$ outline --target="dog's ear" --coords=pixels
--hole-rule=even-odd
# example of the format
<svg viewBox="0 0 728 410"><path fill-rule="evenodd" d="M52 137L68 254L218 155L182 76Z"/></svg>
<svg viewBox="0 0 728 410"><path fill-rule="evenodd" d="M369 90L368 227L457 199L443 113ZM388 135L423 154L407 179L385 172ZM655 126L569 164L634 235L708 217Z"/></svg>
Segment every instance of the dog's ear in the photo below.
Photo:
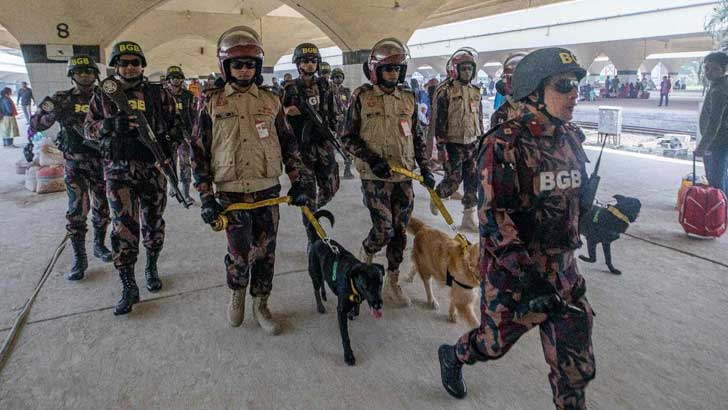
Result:
<svg viewBox="0 0 728 410"><path fill-rule="evenodd" d="M613 198L617 200L617 202L622 202L626 197L622 195L616 194L618 195L614 195Z"/></svg>

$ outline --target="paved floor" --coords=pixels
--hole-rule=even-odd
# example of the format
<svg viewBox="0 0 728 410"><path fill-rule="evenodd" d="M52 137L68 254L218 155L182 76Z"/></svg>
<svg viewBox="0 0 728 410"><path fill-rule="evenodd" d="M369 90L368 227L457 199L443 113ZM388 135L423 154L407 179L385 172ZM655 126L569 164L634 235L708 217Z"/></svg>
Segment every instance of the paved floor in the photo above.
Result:
<svg viewBox="0 0 728 410"><path fill-rule="evenodd" d="M0 409L547 409L553 406L537 331L528 333L503 360L464 369L471 392L466 400L452 400L440 386L436 355L437 345L453 341L467 329L466 325L447 323L445 307L433 313L424 307L425 293L419 282L403 286L416 303L408 309L385 310L384 318L377 321L365 313L350 326L357 364L353 369L344 365L332 301L325 315L316 314L311 285L306 272L304 236L296 210L283 208L274 289L270 304L276 318L284 323L283 335L267 338L248 317L241 328L231 329L224 318L228 295L224 283L224 237L201 224L198 207L186 210L171 201L166 214L168 236L159 265L166 288L155 296L142 290L142 301L128 317L114 317L110 311L121 290L112 266L92 258L87 279L77 284L65 280L61 273L70 267L70 252L66 250L40 295L10 359L0 375ZM613 246L615 265L625 272L621 277L608 274L600 251L598 263L579 265L588 283L588 295L597 313L593 335L598 373L587 392L590 409L721 409L728 400L728 343L728 236L715 241L686 238L676 221L675 197L680 177L691 169L687 162L606 152L602 164L601 200L617 193L641 198L644 211L628 232L656 244L625 236ZM20 155L20 149L0 150L0 256L0 339L4 337L64 232L65 193L37 196L21 189L22 177L7 172ZM353 251L370 227L357 181L346 181L330 207L339 219L330 234ZM445 223L429 214L425 191L418 188L415 214L443 230ZM459 203L446 202L458 219L462 213ZM436 290L442 306L446 306L445 290Z"/></svg>

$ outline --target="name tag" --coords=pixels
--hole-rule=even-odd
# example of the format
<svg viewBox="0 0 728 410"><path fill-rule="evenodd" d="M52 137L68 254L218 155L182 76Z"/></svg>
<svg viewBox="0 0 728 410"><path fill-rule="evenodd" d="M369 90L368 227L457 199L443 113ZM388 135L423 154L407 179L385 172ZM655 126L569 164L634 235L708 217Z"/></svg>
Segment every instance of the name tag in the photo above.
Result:
<svg viewBox="0 0 728 410"><path fill-rule="evenodd" d="M412 137L411 126L409 120L405 119L401 119L403 120L400 120L400 127L405 137Z"/></svg>
<svg viewBox="0 0 728 410"><path fill-rule="evenodd" d="M259 138L262 139L269 137L269 131L267 126L265 122L261 121L256 121L255 125Z"/></svg>

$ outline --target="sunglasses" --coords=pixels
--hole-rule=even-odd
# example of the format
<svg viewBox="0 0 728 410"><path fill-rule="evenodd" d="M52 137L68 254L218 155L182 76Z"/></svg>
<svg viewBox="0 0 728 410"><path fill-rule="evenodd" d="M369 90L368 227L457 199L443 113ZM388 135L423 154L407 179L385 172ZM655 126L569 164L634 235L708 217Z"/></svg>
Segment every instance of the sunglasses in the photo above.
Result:
<svg viewBox="0 0 728 410"><path fill-rule="evenodd" d="M306 57L299 59L299 62L305 64L310 63L314 63L314 64L318 63L318 58L304 58Z"/></svg>
<svg viewBox="0 0 728 410"><path fill-rule="evenodd" d="M248 60L232 60L229 66L233 69L239 70L244 68L249 69L253 69L256 67L256 63L254 61Z"/></svg>
<svg viewBox="0 0 728 410"><path fill-rule="evenodd" d="M91 68L77 68L73 70L73 74L80 74L78 75L87 74L96 74L96 70L95 70Z"/></svg>
<svg viewBox="0 0 728 410"><path fill-rule="evenodd" d="M579 84L579 80L563 79L551 83L551 84L557 92L563 94L567 94L574 90L574 89L578 89Z"/></svg>
<svg viewBox="0 0 728 410"><path fill-rule="evenodd" d="M169 80L173 80L177 79L180 80L184 80L184 77L183 77L179 75L174 75L172 76L168 76L167 79Z"/></svg>
<svg viewBox="0 0 728 410"><path fill-rule="evenodd" d="M382 66L382 71L387 72L395 72L399 73L400 72L402 67L399 65L387 64Z"/></svg>
<svg viewBox="0 0 728 410"><path fill-rule="evenodd" d="M137 67L141 66L141 61L140 59L136 59L130 60L119 59L116 64L120 67L126 67L130 66Z"/></svg>

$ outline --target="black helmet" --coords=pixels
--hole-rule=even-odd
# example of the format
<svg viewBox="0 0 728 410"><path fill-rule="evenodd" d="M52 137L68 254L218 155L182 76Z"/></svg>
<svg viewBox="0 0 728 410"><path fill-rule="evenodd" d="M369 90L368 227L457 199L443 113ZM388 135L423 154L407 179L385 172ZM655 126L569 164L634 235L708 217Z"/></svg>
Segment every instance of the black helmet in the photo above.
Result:
<svg viewBox="0 0 728 410"><path fill-rule="evenodd" d="M579 81L584 78L586 72L578 63L576 58L572 52L563 48L544 48L532 52L524 57L518 64L512 77L513 99L519 101L527 97L539 88L544 80L557 74L573 72Z"/></svg>
<svg viewBox="0 0 728 410"><path fill-rule="evenodd" d="M327 62L321 62L320 64L320 68L321 74L331 73L331 67L329 63Z"/></svg>
<svg viewBox="0 0 728 410"><path fill-rule="evenodd" d="M311 43L301 43L295 48L292 59L292 64L298 65L299 60L303 58L317 58L318 63L317 64L316 72L320 73L321 68L322 64L320 51L317 46Z"/></svg>
<svg viewBox="0 0 728 410"><path fill-rule="evenodd" d="M345 79L345 75L343 70L342 69L337 67L332 70L331 75L332 78L336 76L340 76Z"/></svg>
<svg viewBox="0 0 728 410"><path fill-rule="evenodd" d="M135 55L141 59L142 67L146 67L147 63L145 57L141 48L137 43L129 41L122 41L117 43L113 45L112 51L109 62L109 66L114 67L116 66L118 60L121 55Z"/></svg>
<svg viewBox="0 0 728 410"><path fill-rule="evenodd" d="M170 79L173 77L180 77L184 80L185 76L180 66L171 66L167 68L165 78Z"/></svg>
<svg viewBox="0 0 728 410"><path fill-rule="evenodd" d="M100 72L96 64L92 58L88 55L84 54L78 54L73 56L68 60L67 71L67 76L70 77L73 75L73 71L80 68L89 68L95 71L98 76Z"/></svg>

